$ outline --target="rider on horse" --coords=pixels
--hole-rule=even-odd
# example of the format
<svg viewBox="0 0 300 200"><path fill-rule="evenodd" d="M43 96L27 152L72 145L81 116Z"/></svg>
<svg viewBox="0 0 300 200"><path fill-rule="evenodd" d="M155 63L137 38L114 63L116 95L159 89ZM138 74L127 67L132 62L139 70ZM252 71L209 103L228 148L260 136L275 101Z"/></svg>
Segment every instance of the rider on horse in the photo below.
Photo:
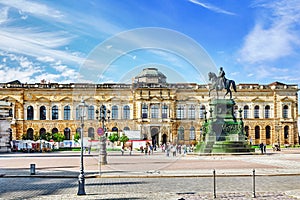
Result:
<svg viewBox="0 0 300 200"><path fill-rule="evenodd" d="M225 79L226 81L225 77L225 73L222 67L220 67L220 69L218 79L218 85L220 89L226 88L225 87Z"/></svg>

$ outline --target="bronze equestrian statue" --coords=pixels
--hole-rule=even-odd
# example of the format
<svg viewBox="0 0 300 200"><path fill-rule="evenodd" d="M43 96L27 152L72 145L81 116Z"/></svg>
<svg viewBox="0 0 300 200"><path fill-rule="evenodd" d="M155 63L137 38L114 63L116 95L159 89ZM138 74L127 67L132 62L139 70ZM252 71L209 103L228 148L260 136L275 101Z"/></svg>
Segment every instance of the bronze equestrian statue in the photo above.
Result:
<svg viewBox="0 0 300 200"><path fill-rule="evenodd" d="M225 73L222 67L220 67L219 75L218 77L215 73L211 72L208 73L209 80L211 81L211 85L209 89L209 97L212 90L216 90L217 96L218 99L218 91L223 91L221 90L226 89L226 94L225 92L224 99L228 93L229 95L230 93L230 99L232 99L232 93L230 88L232 87L235 92L237 92L236 89L236 85L234 80L230 80L225 78Z"/></svg>

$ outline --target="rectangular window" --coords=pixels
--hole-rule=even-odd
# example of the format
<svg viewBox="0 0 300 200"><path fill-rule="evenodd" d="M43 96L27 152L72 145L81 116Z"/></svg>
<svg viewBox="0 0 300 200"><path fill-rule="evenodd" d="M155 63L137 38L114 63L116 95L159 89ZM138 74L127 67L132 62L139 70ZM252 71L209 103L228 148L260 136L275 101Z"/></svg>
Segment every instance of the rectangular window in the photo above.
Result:
<svg viewBox="0 0 300 200"><path fill-rule="evenodd" d="M180 119L184 119L184 107L182 106L178 106L176 112L177 118Z"/></svg>

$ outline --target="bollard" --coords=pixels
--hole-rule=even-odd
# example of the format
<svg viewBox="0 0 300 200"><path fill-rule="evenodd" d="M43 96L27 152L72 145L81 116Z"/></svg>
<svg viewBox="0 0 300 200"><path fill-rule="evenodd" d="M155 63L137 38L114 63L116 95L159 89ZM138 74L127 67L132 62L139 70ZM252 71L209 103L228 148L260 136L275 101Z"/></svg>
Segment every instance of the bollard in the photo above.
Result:
<svg viewBox="0 0 300 200"><path fill-rule="evenodd" d="M35 164L30 164L30 175L35 175Z"/></svg>
<svg viewBox="0 0 300 200"><path fill-rule="evenodd" d="M215 199L216 197L216 177L215 168L213 171L213 193Z"/></svg>
<svg viewBox="0 0 300 200"><path fill-rule="evenodd" d="M255 169L253 169L253 188L252 197L255 198L256 198L255 189Z"/></svg>

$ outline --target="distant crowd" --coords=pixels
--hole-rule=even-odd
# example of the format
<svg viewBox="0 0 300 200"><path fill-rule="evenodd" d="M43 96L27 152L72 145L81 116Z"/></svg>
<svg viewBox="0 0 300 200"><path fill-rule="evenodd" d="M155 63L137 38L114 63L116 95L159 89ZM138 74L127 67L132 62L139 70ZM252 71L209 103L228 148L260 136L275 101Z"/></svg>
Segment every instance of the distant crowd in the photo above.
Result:
<svg viewBox="0 0 300 200"><path fill-rule="evenodd" d="M175 156L179 154L187 154L187 152L193 152L194 150L194 145L190 146L191 145L184 145L167 143L160 145L160 147L159 147L162 152L166 153L166 156ZM158 148L157 145L154 145L154 147L151 143L147 142L145 146L140 146L140 149L141 153L145 153L145 155L149 155L153 154L154 151L157 151Z"/></svg>

